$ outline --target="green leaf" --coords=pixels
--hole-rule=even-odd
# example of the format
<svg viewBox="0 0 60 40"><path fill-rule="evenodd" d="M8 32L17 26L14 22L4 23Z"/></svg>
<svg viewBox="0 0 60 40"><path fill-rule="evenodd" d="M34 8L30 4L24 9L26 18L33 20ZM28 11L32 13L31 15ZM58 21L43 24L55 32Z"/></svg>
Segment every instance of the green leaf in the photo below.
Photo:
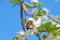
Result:
<svg viewBox="0 0 60 40"><path fill-rule="evenodd" d="M11 0L11 2L15 2L15 0Z"/></svg>
<svg viewBox="0 0 60 40"><path fill-rule="evenodd" d="M21 18L21 21L25 24L26 24L26 20L25 20Z"/></svg>
<svg viewBox="0 0 60 40"><path fill-rule="evenodd" d="M42 4L42 2L40 2L36 5L39 6L43 5Z"/></svg>
<svg viewBox="0 0 60 40"><path fill-rule="evenodd" d="M41 8L39 9L37 8L34 12L33 14L36 16L42 16L46 15L46 11L42 10Z"/></svg>
<svg viewBox="0 0 60 40"><path fill-rule="evenodd" d="M56 31L58 30L53 30L52 34L53 33L55 35L56 35L60 36L60 32Z"/></svg>
<svg viewBox="0 0 60 40"><path fill-rule="evenodd" d="M42 2L34 3L33 1L33 5L36 6L42 6Z"/></svg>
<svg viewBox="0 0 60 40"><path fill-rule="evenodd" d="M34 15L32 16L36 17L34 16L39 16L40 12L41 14L41 9L37 8L38 9L35 9L33 13Z"/></svg>
<svg viewBox="0 0 60 40"><path fill-rule="evenodd" d="M53 30L52 34L53 32L53 36L54 34L56 37L57 33L57 30Z"/></svg>
<svg viewBox="0 0 60 40"><path fill-rule="evenodd" d="M11 0L11 2L18 3L20 1L16 0Z"/></svg>
<svg viewBox="0 0 60 40"><path fill-rule="evenodd" d="M60 32L55 33L59 36L60 36Z"/></svg>
<svg viewBox="0 0 60 40"><path fill-rule="evenodd" d="M39 28L38 26L38 30L45 30L49 33L54 31L52 30L56 30L56 26L51 23L52 22L48 22L44 24L42 24Z"/></svg>
<svg viewBox="0 0 60 40"><path fill-rule="evenodd" d="M37 9L38 13L37 11L37 15L41 16L41 9Z"/></svg>
<svg viewBox="0 0 60 40"><path fill-rule="evenodd" d="M54 26L51 22L47 22L45 25L45 28L49 34L51 32L56 28Z"/></svg>
<svg viewBox="0 0 60 40"><path fill-rule="evenodd" d="M20 4L24 1L22 0L11 0L11 2L17 3L21 3Z"/></svg>
<svg viewBox="0 0 60 40"><path fill-rule="evenodd" d="M42 11L40 15L42 16L46 15L46 11Z"/></svg>
<svg viewBox="0 0 60 40"><path fill-rule="evenodd" d="M48 35L46 34L47 35L43 35L43 39L47 38Z"/></svg>
<svg viewBox="0 0 60 40"><path fill-rule="evenodd" d="M44 26L44 24L43 24L39 27L38 28L39 32L41 29L41 31L45 29Z"/></svg>
<svg viewBox="0 0 60 40"><path fill-rule="evenodd" d="M46 11L42 10L43 9L38 9L38 14L36 15L42 16L46 15Z"/></svg>
<svg viewBox="0 0 60 40"><path fill-rule="evenodd" d="M36 22L38 18L35 16L34 18L34 16L33 17L35 20Z"/></svg>
<svg viewBox="0 0 60 40"><path fill-rule="evenodd" d="M28 9L32 8L30 6L26 6L26 9L30 10Z"/></svg>
<svg viewBox="0 0 60 40"><path fill-rule="evenodd" d="M18 40L18 37L14 37L13 40Z"/></svg>
<svg viewBox="0 0 60 40"><path fill-rule="evenodd" d="M21 4L23 1L23 0L19 0Z"/></svg>

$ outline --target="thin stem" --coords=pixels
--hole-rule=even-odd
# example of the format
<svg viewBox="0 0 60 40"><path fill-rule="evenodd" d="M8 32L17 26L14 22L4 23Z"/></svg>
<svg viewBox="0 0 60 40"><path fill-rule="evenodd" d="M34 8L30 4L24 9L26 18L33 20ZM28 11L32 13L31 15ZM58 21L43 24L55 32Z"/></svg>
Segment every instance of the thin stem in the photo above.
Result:
<svg viewBox="0 0 60 40"><path fill-rule="evenodd" d="M36 35L38 38L38 40L41 40L40 36L36 33Z"/></svg>
<svg viewBox="0 0 60 40"><path fill-rule="evenodd" d="M57 23L60 24L60 22L57 21L54 17L47 15L48 17Z"/></svg>
<svg viewBox="0 0 60 40"><path fill-rule="evenodd" d="M24 0L23 1L21 5L21 15L20 13L22 20L23 18L23 4ZM22 21L22 28L25 32L24 26L24 23Z"/></svg>

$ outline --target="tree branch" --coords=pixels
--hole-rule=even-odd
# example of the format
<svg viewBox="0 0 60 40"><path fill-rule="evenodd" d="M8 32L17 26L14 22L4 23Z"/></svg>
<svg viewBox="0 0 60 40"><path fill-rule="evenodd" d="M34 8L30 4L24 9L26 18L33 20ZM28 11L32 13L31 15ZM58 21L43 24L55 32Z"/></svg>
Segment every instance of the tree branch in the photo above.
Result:
<svg viewBox="0 0 60 40"><path fill-rule="evenodd" d="M54 17L47 15L48 17L57 23L60 24L60 22L57 22L59 21L54 18Z"/></svg>
<svg viewBox="0 0 60 40"><path fill-rule="evenodd" d="M22 20L23 18L23 6L24 0L23 1L21 5L21 15L20 13ZM22 28L25 32L24 26L24 23L22 21Z"/></svg>

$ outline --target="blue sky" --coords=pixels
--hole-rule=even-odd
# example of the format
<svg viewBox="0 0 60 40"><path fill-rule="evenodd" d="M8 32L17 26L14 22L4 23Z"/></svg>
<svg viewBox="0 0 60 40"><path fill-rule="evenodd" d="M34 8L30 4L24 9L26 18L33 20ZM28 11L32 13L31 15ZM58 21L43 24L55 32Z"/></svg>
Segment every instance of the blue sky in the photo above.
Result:
<svg viewBox="0 0 60 40"><path fill-rule="evenodd" d="M12 40L13 37L16 36L16 32L20 31L21 27L21 23L19 22L21 22L19 18L20 18L20 13L19 15L20 7L21 6L17 5L13 8L12 9L13 3L10 2L10 0L0 0L0 40ZM57 15L60 16L60 0L58 0L56 3L56 0L41 0L43 2L43 6L41 7L47 7L49 10L50 11L49 14L51 14L55 16ZM37 37L34 37L35 35L32 37L34 40L36 39L37 40ZM24 0L27 2L30 2L26 0ZM31 40L31 39L30 38L30 40ZM40 1L40 0L39 0L39 1Z"/></svg>

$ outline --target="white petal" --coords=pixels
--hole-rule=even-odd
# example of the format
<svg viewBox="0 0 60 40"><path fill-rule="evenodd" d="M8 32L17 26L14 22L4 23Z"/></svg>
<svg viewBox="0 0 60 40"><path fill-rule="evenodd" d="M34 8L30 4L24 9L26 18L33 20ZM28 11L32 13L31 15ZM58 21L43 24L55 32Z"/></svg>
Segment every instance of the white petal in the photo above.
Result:
<svg viewBox="0 0 60 40"><path fill-rule="evenodd" d="M60 24L57 24L56 27L60 27Z"/></svg>
<svg viewBox="0 0 60 40"><path fill-rule="evenodd" d="M55 25L56 25L56 22L55 22L51 20L52 24Z"/></svg>
<svg viewBox="0 0 60 40"><path fill-rule="evenodd" d="M35 7L32 11L33 16L35 17L38 12L38 9L36 8Z"/></svg>
<svg viewBox="0 0 60 40"><path fill-rule="evenodd" d="M31 0L31 2L39 3L38 2L38 0Z"/></svg>
<svg viewBox="0 0 60 40"><path fill-rule="evenodd" d="M27 19L27 21L31 20L31 21L35 22L35 19L31 17Z"/></svg>
<svg viewBox="0 0 60 40"><path fill-rule="evenodd" d="M34 33L38 33L38 31L36 27L35 27L33 31Z"/></svg>
<svg viewBox="0 0 60 40"><path fill-rule="evenodd" d="M22 37L20 36L25 36L25 32L22 30L21 31L17 33L18 38L19 36Z"/></svg>
<svg viewBox="0 0 60 40"><path fill-rule="evenodd" d="M49 40L54 40L55 38L53 34L51 32L47 38Z"/></svg>
<svg viewBox="0 0 60 40"><path fill-rule="evenodd" d="M17 35L18 39L19 40L25 40L26 38L25 32L21 31L20 33L19 31Z"/></svg>
<svg viewBox="0 0 60 40"><path fill-rule="evenodd" d="M42 16L46 19L48 19L48 17L46 15Z"/></svg>
<svg viewBox="0 0 60 40"><path fill-rule="evenodd" d="M41 17L39 17L37 21L36 20L34 24L37 28L38 27L41 25Z"/></svg>
<svg viewBox="0 0 60 40"><path fill-rule="evenodd" d="M26 35L29 36L33 35L33 30L29 29L28 31L27 29Z"/></svg>
<svg viewBox="0 0 60 40"><path fill-rule="evenodd" d="M57 36L57 40L60 40L60 36Z"/></svg>
<svg viewBox="0 0 60 40"><path fill-rule="evenodd" d="M43 10L44 10L48 13L49 12L48 8L43 8Z"/></svg>

